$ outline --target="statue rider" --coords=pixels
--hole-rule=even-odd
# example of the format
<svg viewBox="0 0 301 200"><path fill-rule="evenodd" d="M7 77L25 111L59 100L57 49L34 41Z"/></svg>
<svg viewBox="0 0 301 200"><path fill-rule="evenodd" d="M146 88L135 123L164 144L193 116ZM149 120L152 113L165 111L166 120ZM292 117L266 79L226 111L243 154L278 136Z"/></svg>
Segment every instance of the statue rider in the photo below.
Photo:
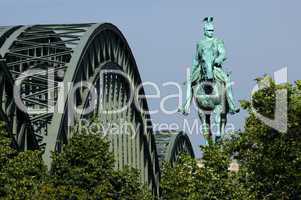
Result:
<svg viewBox="0 0 301 200"><path fill-rule="evenodd" d="M224 46L224 42L220 39L214 36L214 32L213 17L207 17L203 20L204 24L204 36L197 44L195 58L194 58L190 77L189 78L186 103L184 105L180 110L183 114L187 114L192 100L192 86L196 84L199 81L204 80L208 81L212 81L216 80L221 81L225 84L226 88L226 97L228 105L229 111L232 114L239 112L239 109L235 102L232 92L231 82L230 75L225 72L222 68L223 63L226 59L226 51ZM213 64L206 64L204 60L213 60ZM209 57L209 59L204 59Z"/></svg>

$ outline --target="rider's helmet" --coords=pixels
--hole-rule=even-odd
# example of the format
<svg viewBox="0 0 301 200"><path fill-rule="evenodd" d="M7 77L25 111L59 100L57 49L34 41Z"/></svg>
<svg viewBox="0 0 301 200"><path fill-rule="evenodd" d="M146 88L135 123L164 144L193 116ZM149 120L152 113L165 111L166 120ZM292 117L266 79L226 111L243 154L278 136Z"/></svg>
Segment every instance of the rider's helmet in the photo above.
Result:
<svg viewBox="0 0 301 200"><path fill-rule="evenodd" d="M204 23L204 35L210 38L214 37L213 36L214 30L213 18L214 19L213 17L206 17L206 19L205 17L203 21Z"/></svg>

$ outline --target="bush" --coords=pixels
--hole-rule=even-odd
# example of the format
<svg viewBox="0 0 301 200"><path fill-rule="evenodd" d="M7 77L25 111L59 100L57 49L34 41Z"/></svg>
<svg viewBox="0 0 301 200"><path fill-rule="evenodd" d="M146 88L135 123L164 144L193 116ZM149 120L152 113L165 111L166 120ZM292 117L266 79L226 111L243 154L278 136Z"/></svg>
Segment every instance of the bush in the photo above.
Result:
<svg viewBox="0 0 301 200"><path fill-rule="evenodd" d="M229 162L229 158L222 148L220 144L213 144L204 148L203 147L204 155L202 162L202 166L198 166L195 160L186 155L181 156L177 165L173 168L170 164L166 163L163 170L163 174L161 183L163 199L172 200L194 200L229 199L233 200L250 199L254 199L254 196L246 189L240 186L239 181L239 177L234 173L228 171Z"/></svg>
<svg viewBox="0 0 301 200"><path fill-rule="evenodd" d="M288 96L288 128L287 132L283 133L269 127L256 118L252 112L246 121L244 132L239 133L239 136L228 144L233 154L235 154L241 165L240 175L242 184L246 187L251 189L256 195L256 199L301 199L301 128L300 124L301 120L301 81L297 81L295 86L288 84L279 86L269 79L271 87L258 91L253 98L253 104L256 110L265 115L271 117L274 112L275 98L275 92L279 89L286 89ZM245 101L242 104L244 108L250 111L251 102Z"/></svg>
<svg viewBox="0 0 301 200"><path fill-rule="evenodd" d="M51 199L55 200L60 199L64 200L69 199L135 199L152 199L150 192L142 186L138 179L139 175L138 171L127 167L121 171L114 171L114 160L109 149L109 142L99 135L85 135L77 134L69 140L69 144L65 145L62 153L53 153L53 160L50 173L47 173L47 169L42 160L42 153L39 151L28 151L19 153L10 146L10 140L2 125L0 132L0 199L32 199L37 200Z"/></svg>
<svg viewBox="0 0 301 200"><path fill-rule="evenodd" d="M0 191L0 199L30 199L37 190L39 184L41 184L46 176L46 167L43 163L42 159L41 152L37 151L30 151L22 152L18 153L17 151L10 147L11 143L11 140L8 135L5 131L3 124L1 124L0 129Z"/></svg>

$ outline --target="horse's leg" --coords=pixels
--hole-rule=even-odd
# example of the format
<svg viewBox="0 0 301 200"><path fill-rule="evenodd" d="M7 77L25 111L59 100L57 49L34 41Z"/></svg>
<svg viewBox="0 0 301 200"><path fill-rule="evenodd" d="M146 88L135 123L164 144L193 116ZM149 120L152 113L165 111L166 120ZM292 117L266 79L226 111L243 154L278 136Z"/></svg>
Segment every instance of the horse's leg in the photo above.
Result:
<svg viewBox="0 0 301 200"><path fill-rule="evenodd" d="M222 137L225 133L225 131L227 120L227 115L225 114L221 114L221 120L220 124L221 128L221 135Z"/></svg>
<svg viewBox="0 0 301 200"><path fill-rule="evenodd" d="M192 103L193 98L194 94L194 93L190 79L188 79L186 83L187 85L186 93L187 91L185 103L179 108L179 111L183 113L183 114L187 114L189 113L189 109Z"/></svg>
<svg viewBox="0 0 301 200"><path fill-rule="evenodd" d="M205 145L209 144L208 143L209 135L210 130L209 132L209 124L208 124L206 119L207 117L207 116L203 111L199 109L198 111L198 115L202 125L201 126L201 130L200 130L202 133L204 137L205 141Z"/></svg>
<svg viewBox="0 0 301 200"><path fill-rule="evenodd" d="M205 114L206 125L208 128L208 136L209 140L212 140L212 136L211 125L211 114Z"/></svg>
<svg viewBox="0 0 301 200"><path fill-rule="evenodd" d="M220 139L221 135L221 114L222 110L220 105L217 105L213 111L214 115L214 125L215 129L213 130L215 130L214 134L213 138L214 137L213 141L215 142Z"/></svg>
<svg viewBox="0 0 301 200"><path fill-rule="evenodd" d="M214 70L215 76L225 84L225 87L222 92L223 92L222 95L224 95L227 101L229 108L230 113L234 114L238 112L239 112L239 108L235 101L232 90L232 82L230 76L229 76L220 68L214 68Z"/></svg>

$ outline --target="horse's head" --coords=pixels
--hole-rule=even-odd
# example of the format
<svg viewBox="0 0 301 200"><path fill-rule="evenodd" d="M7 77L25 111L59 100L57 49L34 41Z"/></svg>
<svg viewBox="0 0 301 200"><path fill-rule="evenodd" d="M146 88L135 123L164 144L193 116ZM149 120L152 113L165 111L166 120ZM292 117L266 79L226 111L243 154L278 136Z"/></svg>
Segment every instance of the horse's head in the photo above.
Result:
<svg viewBox="0 0 301 200"><path fill-rule="evenodd" d="M206 110L212 110L216 107L214 106L221 104L222 92L223 83L219 81L214 80L214 66L215 58L213 54L213 51L208 50L203 52L202 61L202 72L200 81L195 90L196 97L196 101L197 101L199 107Z"/></svg>
<svg viewBox="0 0 301 200"><path fill-rule="evenodd" d="M213 79L213 70L214 60L214 56L212 51L207 51L203 53L202 60L202 74L203 80L208 81L214 80Z"/></svg>
<svg viewBox="0 0 301 200"><path fill-rule="evenodd" d="M202 87L205 93L205 94L209 95L212 94L213 90L212 84L213 80L213 72L214 56L212 55L212 51L206 51L203 53L202 60L202 65L201 63L202 70L201 75L201 79L200 79Z"/></svg>

